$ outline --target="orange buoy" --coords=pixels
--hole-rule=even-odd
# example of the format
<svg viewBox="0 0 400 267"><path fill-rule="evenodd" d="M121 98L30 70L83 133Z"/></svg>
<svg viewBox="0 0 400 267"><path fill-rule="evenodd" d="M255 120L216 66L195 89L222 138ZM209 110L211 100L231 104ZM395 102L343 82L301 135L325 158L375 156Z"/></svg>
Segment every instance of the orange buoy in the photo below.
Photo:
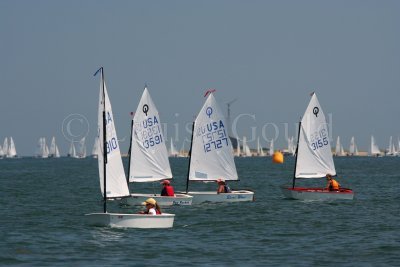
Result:
<svg viewBox="0 0 400 267"><path fill-rule="evenodd" d="M272 159L273 163L280 163L280 164L284 162L284 157L282 152L278 151L274 152Z"/></svg>

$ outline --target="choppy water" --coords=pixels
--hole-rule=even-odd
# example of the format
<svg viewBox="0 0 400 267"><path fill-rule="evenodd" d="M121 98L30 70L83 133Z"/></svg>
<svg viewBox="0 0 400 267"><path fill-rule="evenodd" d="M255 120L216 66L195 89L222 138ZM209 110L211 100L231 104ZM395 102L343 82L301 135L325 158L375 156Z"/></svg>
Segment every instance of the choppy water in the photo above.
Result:
<svg viewBox="0 0 400 267"><path fill-rule="evenodd" d="M236 160L241 181L229 184L233 188L255 190L256 202L225 204L207 204L183 207L173 207L167 211L177 214L173 229L116 229L87 226L83 214L102 210L96 159L21 159L0 159L0 205L2 212L0 223L0 265L49 266L132 266L170 265L183 266L192 265L215 266L400 266L400 179L399 168L400 158L335 158L340 184L355 189L356 195L353 201L304 202L284 199L279 188L281 184L290 183L293 172L293 159L287 158L284 165L271 164L271 158L241 158ZM175 190L184 190L187 168L187 159L171 159ZM134 188L139 191L159 192L160 184L147 184ZM137 212L138 208L124 208L123 212ZM120 210L118 205L110 204L112 211ZM200 189L200 184L191 185L190 189ZM315 181L321 185L326 181ZM209 183L206 187L215 188Z"/></svg>

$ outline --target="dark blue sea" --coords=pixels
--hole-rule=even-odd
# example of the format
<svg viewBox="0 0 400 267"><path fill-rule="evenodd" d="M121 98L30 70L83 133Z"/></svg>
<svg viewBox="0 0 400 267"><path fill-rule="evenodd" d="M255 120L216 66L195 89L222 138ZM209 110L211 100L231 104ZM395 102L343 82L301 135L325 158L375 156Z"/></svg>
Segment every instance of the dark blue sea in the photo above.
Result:
<svg viewBox="0 0 400 267"><path fill-rule="evenodd" d="M255 202L225 204L208 203L194 206L174 207L164 210L176 214L174 227L170 229L119 229L87 226L83 214L102 211L102 205L96 159L41 159L29 158L0 160L0 205L2 214L0 218L0 265L31 266L278 266L400 266L400 158L343 157L334 159L340 182L343 186L352 188L356 192L354 201L318 201L308 202L284 199L279 186L292 181L294 158L285 158L285 164L273 164L270 158L236 158L240 181L228 184L235 189L251 189L255 191ZM185 190L187 167L187 158L172 158L171 163L174 176L173 184L176 190ZM160 192L159 183L131 185L133 191ZM136 213L141 207L121 207L115 202L108 205L110 210ZM189 190L204 188L216 189L214 184L191 184ZM316 180L317 185L325 185L325 180Z"/></svg>

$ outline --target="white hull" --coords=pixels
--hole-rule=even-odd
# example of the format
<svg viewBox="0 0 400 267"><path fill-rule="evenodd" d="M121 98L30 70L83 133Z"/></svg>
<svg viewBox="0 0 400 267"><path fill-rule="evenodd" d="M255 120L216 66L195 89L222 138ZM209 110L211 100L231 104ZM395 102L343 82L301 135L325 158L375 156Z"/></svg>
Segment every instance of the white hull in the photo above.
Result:
<svg viewBox="0 0 400 267"><path fill-rule="evenodd" d="M129 205L142 205L143 202L149 198L154 198L160 206L170 206L177 205L181 206L185 205L191 205L193 197L191 195L181 194L175 194L175 197L163 196L162 196L158 194L144 194L134 193L129 195L131 196L129 197L121 199L121 203Z"/></svg>
<svg viewBox="0 0 400 267"><path fill-rule="evenodd" d="M193 204L196 204L204 202L237 202L250 201L254 201L254 192L246 190L236 190L238 191L233 191L230 193L222 193L218 194L218 193L214 191L194 192L188 192L189 195L193 196Z"/></svg>
<svg viewBox="0 0 400 267"><path fill-rule="evenodd" d="M281 187L282 192L286 198L301 200L331 200L338 199L353 200L354 196L354 194L351 190L349 191L344 192L334 191L323 190L319 188L300 188L302 189L297 188L296 187L294 191L292 188L285 187Z"/></svg>
<svg viewBox="0 0 400 267"><path fill-rule="evenodd" d="M89 225L100 226L112 227L123 228L172 228L174 221L174 214L164 213L160 215L132 214L106 213L93 213L89 214L85 214L86 220Z"/></svg>

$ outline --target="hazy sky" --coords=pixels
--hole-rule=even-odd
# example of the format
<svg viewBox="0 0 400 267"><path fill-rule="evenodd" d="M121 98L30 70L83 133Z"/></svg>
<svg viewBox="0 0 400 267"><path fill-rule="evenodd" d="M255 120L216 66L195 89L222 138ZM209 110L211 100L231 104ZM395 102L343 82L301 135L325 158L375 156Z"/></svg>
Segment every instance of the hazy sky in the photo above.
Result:
<svg viewBox="0 0 400 267"><path fill-rule="evenodd" d="M62 154L66 154L69 142L63 134L70 114L79 114L88 120L87 149L92 149L97 123L97 112L99 77L92 77L97 68L103 65L119 138L128 137L130 130L130 112L135 110L146 82L164 123L168 123L167 136L175 137L178 149L186 136L185 124L190 122L204 103L203 94L207 88L215 88L217 99L225 110L227 101L238 99L232 106L232 120L237 118L237 133L251 140L251 128L255 127L256 134L262 137L263 129L269 139L275 136L275 126L279 131L276 147L286 147L285 124L290 136L296 133L295 124L303 114L310 98L309 93L315 90L326 115L331 114L333 139L339 134L347 150L351 136L355 135L358 148L367 150L372 133L382 149L387 147L390 134L396 139L400 134L399 114L400 92L400 1L296 1L240 1L228 0L192 1L33 1L1 0L0 5L0 91L1 95L0 142L7 136L13 136L19 155L34 155L39 137L56 137ZM85 122L75 119L68 124L69 133L76 136L85 131ZM123 152L128 149L128 139L121 143ZM263 147L268 143L262 138ZM179 136L174 132L178 126Z"/></svg>

